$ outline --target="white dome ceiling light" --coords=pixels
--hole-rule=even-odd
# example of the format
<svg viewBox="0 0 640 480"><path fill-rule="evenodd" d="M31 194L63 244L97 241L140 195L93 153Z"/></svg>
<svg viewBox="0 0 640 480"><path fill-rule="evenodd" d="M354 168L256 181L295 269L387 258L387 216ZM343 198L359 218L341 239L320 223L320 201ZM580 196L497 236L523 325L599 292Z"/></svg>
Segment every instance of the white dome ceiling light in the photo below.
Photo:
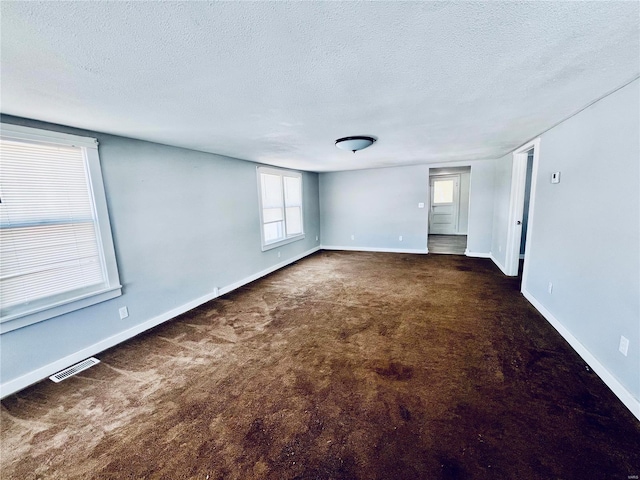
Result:
<svg viewBox="0 0 640 480"><path fill-rule="evenodd" d="M339 149L349 150L355 153L356 151L361 150L370 146L377 140L373 137L367 136L351 136L338 139L335 142L336 147L341 148Z"/></svg>

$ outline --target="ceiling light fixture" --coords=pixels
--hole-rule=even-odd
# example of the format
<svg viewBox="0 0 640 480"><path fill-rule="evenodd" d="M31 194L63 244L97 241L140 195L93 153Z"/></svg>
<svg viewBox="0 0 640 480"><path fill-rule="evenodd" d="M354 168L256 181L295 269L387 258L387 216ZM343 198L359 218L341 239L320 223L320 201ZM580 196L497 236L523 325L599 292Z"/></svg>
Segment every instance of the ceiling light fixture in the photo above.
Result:
<svg viewBox="0 0 640 480"><path fill-rule="evenodd" d="M346 150L350 150L355 153L357 150L361 150L370 146L377 140L373 137L367 136L351 136L338 139L335 142L336 147Z"/></svg>

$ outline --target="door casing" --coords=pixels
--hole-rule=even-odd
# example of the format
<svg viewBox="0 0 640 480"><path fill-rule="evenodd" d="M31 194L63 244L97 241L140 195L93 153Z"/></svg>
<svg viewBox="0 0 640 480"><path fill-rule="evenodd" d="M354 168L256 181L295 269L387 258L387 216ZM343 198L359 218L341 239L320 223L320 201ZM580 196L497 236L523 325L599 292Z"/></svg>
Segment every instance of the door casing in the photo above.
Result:
<svg viewBox="0 0 640 480"><path fill-rule="evenodd" d="M511 276L517 276L519 266L523 216L524 212L524 199L528 157L528 152L533 149L533 162L528 219L528 227L526 235L523 278L523 288L528 270L528 253L530 253L530 239L532 231L534 202L540 145L540 137L513 151L513 162L511 187L505 258L505 274Z"/></svg>

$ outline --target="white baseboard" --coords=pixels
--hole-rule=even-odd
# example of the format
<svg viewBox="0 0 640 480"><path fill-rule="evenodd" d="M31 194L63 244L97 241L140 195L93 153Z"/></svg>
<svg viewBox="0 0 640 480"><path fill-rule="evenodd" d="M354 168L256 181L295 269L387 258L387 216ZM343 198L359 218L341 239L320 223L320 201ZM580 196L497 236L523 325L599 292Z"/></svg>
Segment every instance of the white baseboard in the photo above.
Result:
<svg viewBox="0 0 640 480"><path fill-rule="evenodd" d="M490 254L489 258L493 261L504 274L507 275L506 269L503 264L494 257L493 253L490 253Z"/></svg>
<svg viewBox="0 0 640 480"><path fill-rule="evenodd" d="M320 248L324 250L334 250L351 251L368 252L391 253L401 253L424 254L428 254L428 248L422 249L401 249L389 248L367 247L339 246L335 246L323 245Z"/></svg>
<svg viewBox="0 0 640 480"><path fill-rule="evenodd" d="M637 399L605 368L573 334L563 326L561 322L550 312L527 290L523 289L522 292L524 296L543 316L582 358L589 366L603 381L630 411L640 421L640 400Z"/></svg>
<svg viewBox="0 0 640 480"><path fill-rule="evenodd" d="M480 258L491 258L491 254L490 253L480 252L471 252L467 250L465 250L465 255L469 257Z"/></svg>
<svg viewBox="0 0 640 480"><path fill-rule="evenodd" d="M0 385L0 399L21 390L59 371L87 358L98 354L103 351L127 340L139 334L220 296L258 279L318 251L321 247L314 248L225 287L219 289L186 303L124 331L103 340L83 349Z"/></svg>

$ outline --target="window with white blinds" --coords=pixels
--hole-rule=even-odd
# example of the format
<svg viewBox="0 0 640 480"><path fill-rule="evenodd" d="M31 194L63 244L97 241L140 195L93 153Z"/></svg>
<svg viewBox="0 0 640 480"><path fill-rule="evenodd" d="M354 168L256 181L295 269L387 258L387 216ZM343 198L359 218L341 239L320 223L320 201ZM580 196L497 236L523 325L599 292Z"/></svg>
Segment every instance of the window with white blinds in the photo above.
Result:
<svg viewBox="0 0 640 480"><path fill-rule="evenodd" d="M96 140L92 139L3 124L0 129L0 323L4 332L102 301L121 294L103 190Z"/></svg>
<svg viewBox="0 0 640 480"><path fill-rule="evenodd" d="M302 184L302 176L299 172L263 167L258 167L258 181L260 205L262 244L262 249L267 250L294 241L304 238L303 223Z"/></svg>

